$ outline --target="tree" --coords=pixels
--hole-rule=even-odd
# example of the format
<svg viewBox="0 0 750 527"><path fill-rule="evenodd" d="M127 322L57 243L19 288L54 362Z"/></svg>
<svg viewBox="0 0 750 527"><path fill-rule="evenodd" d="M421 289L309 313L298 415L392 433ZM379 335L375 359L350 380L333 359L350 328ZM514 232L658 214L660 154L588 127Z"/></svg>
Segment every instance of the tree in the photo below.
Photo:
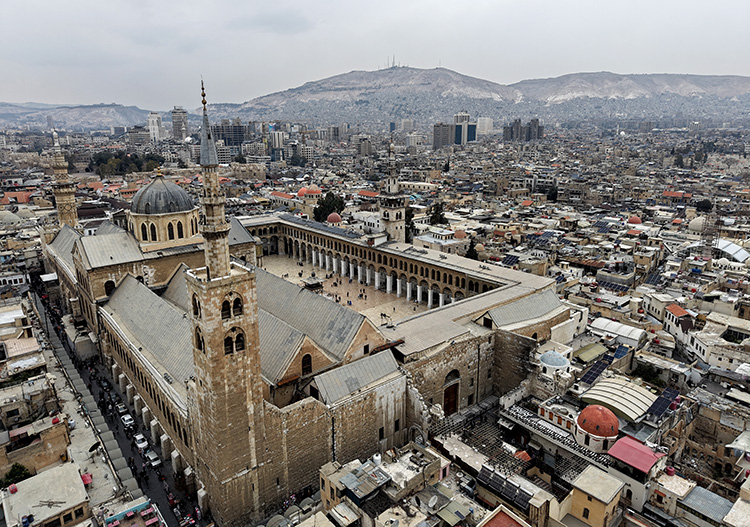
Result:
<svg viewBox="0 0 750 527"><path fill-rule="evenodd" d="M433 225L443 224L447 223L444 213L443 203L439 202L434 204L431 210L430 219L430 224Z"/></svg>
<svg viewBox="0 0 750 527"><path fill-rule="evenodd" d="M306 166L307 162L307 159L303 157L296 153L290 158L290 164L293 166L297 166L302 167Z"/></svg>
<svg viewBox="0 0 750 527"><path fill-rule="evenodd" d="M3 486L8 486L19 482L27 479L32 476L29 470L23 465L19 463L14 463L8 472L4 477L2 482Z"/></svg>
<svg viewBox="0 0 750 527"><path fill-rule="evenodd" d="M703 199L696 204L696 207L697 211L701 212L706 213L710 212L712 210L713 206L712 202L708 199Z"/></svg>
<svg viewBox="0 0 750 527"><path fill-rule="evenodd" d="M466 253L465 257L469 259L478 260L479 258L478 253L476 249L476 243L473 237L470 241L469 247Z"/></svg>
<svg viewBox="0 0 750 527"><path fill-rule="evenodd" d="M314 209L313 213L315 221L321 222L325 222L330 214L333 212L341 213L345 207L345 203L344 199L329 191L323 198L319 199L318 204Z"/></svg>

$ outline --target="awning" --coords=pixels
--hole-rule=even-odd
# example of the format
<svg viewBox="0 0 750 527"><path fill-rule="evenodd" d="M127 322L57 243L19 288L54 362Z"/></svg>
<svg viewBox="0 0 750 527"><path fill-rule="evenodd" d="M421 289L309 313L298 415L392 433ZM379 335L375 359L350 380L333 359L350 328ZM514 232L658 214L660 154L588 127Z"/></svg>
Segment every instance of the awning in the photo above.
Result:
<svg viewBox="0 0 750 527"><path fill-rule="evenodd" d="M330 513L332 517L340 527L347 527L356 521L359 517L346 503L342 502L335 506Z"/></svg>

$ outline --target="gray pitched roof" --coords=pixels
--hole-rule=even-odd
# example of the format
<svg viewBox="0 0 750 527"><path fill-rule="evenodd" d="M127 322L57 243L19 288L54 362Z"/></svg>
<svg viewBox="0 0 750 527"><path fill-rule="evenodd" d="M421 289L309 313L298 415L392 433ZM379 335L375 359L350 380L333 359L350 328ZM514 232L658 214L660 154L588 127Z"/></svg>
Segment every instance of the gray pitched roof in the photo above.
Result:
<svg viewBox="0 0 750 527"><path fill-rule="evenodd" d="M86 265L90 269L143 260L143 256L138 243L130 234L123 230L122 231L100 236L88 236L80 238L79 242L82 256Z"/></svg>
<svg viewBox="0 0 750 527"><path fill-rule="evenodd" d="M511 325L524 321L539 318L563 306L555 292L551 290L546 290L539 293L533 294L510 303L490 310L489 313L496 325L500 327Z"/></svg>
<svg viewBox="0 0 750 527"><path fill-rule="evenodd" d="M99 226L96 231L95 236L105 235L120 232L126 232L122 228L108 220L104 220Z"/></svg>
<svg viewBox="0 0 750 527"><path fill-rule="evenodd" d="M262 374L272 383L277 383L281 378L304 341L305 335L277 317L261 309L258 313L261 365Z"/></svg>
<svg viewBox="0 0 750 527"><path fill-rule="evenodd" d="M189 312L190 305L185 278L185 272L188 268L187 264L182 263L175 272L168 282L166 289L161 296L185 312Z"/></svg>
<svg viewBox="0 0 750 527"><path fill-rule="evenodd" d="M315 293L303 289L260 269L256 270L259 307L285 322L307 336L321 348L328 352L338 360L342 360L352 341L365 320L364 316Z"/></svg>
<svg viewBox="0 0 750 527"><path fill-rule="evenodd" d="M333 370L326 372L315 377L315 383L319 391L322 400L327 404L332 404L357 391L393 373L398 371L398 364L389 349L369 357L363 358Z"/></svg>
<svg viewBox="0 0 750 527"><path fill-rule="evenodd" d="M75 243L83 236L79 232L67 225L63 225L49 246L62 262L66 265L71 276L75 277L75 270L72 253Z"/></svg>
<svg viewBox="0 0 750 527"><path fill-rule="evenodd" d="M236 218L232 217L230 221L230 231L228 237L230 247L231 246L244 243L250 243L255 241L255 239Z"/></svg>
<svg viewBox="0 0 750 527"><path fill-rule="evenodd" d="M103 309L108 313L135 346L140 347L149 360L153 357L154 366L172 376L174 385L182 386L184 381L194 374L194 366L192 352L192 327L184 312L158 296L146 286L129 274L118 286Z"/></svg>

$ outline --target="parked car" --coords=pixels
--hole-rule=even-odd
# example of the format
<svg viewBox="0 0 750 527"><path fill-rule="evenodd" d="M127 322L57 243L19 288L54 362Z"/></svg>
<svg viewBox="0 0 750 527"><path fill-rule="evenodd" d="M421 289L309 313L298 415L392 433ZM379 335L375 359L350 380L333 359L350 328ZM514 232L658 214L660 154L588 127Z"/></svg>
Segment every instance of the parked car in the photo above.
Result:
<svg viewBox="0 0 750 527"><path fill-rule="evenodd" d="M150 450L146 453L146 459L152 468L157 468L161 466L162 462L158 455L154 451Z"/></svg>
<svg viewBox="0 0 750 527"><path fill-rule="evenodd" d="M135 422L133 418L130 414L126 414L121 416L121 420L124 426L127 427L131 427L135 425Z"/></svg>
<svg viewBox="0 0 750 527"><path fill-rule="evenodd" d="M145 450L147 449L149 445L148 441L143 434L136 434L134 437L135 444L137 449L140 451Z"/></svg>

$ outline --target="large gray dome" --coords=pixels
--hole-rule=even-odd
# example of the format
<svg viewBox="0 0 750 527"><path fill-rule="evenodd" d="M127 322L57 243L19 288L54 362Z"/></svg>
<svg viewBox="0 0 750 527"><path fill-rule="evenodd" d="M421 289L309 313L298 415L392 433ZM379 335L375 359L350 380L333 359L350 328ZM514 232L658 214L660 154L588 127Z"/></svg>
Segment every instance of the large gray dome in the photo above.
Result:
<svg viewBox="0 0 750 527"><path fill-rule="evenodd" d="M188 211L194 208L193 200L189 194L177 185L164 179L164 177L159 175L154 178L150 183L138 191L134 196L131 203L131 212L139 214L164 214Z"/></svg>

